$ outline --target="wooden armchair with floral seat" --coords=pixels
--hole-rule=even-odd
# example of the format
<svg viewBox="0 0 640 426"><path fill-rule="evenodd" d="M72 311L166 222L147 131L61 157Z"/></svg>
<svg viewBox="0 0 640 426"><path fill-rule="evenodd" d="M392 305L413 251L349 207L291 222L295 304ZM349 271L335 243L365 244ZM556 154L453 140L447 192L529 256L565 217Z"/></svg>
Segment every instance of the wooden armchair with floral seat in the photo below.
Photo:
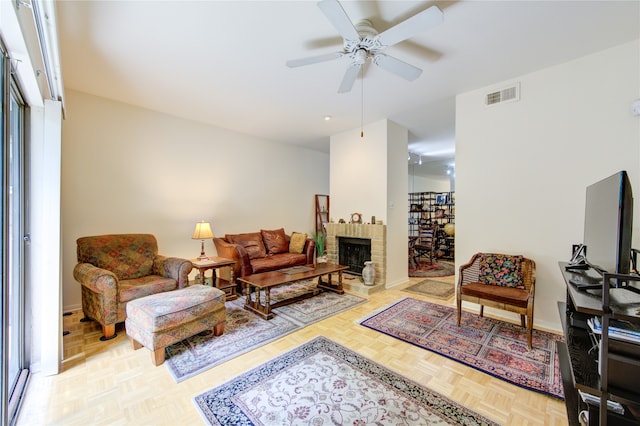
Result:
<svg viewBox="0 0 640 426"><path fill-rule="evenodd" d="M102 341L116 337L115 325L126 320L126 305L129 301L153 294L170 291L188 286L188 275L193 267L189 260L158 255L157 239L152 234L113 234L83 237L77 240L77 258L78 262L73 271L74 278L81 284L82 294L82 306L85 318L92 319L100 323L103 331Z"/></svg>
<svg viewBox="0 0 640 426"><path fill-rule="evenodd" d="M520 314L522 328L526 327L528 346L532 349L532 339L535 287L535 262L520 255L499 254L491 253L476 253L468 263L461 266L458 283L456 287L457 315L457 325L460 327L462 303L464 301L480 304L480 316L483 316L483 307L488 306Z"/></svg>

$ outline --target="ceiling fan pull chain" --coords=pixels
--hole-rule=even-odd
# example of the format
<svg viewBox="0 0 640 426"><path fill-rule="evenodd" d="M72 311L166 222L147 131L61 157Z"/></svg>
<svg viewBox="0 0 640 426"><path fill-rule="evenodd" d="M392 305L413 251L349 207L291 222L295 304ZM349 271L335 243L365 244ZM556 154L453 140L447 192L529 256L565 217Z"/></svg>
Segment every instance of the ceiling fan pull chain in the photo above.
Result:
<svg viewBox="0 0 640 426"><path fill-rule="evenodd" d="M362 139L364 137L363 124L363 119L364 111L363 113L364 105L364 63L361 69L361 133L360 135Z"/></svg>

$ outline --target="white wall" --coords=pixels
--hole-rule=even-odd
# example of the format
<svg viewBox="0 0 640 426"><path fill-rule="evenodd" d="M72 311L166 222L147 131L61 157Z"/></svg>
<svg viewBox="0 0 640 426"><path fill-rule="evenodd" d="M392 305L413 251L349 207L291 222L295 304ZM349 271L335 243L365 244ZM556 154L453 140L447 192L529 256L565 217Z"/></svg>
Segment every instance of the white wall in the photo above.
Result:
<svg viewBox="0 0 640 426"><path fill-rule="evenodd" d="M408 144L408 130L386 119L364 126L364 137L360 138L360 130L356 129L332 136L330 142L330 175L331 217L335 223L341 218L349 223L353 212L361 213L364 222L370 222L371 216L375 216L377 221L382 220L387 226L387 267L386 282L388 287L407 280L407 190L407 172L406 163Z"/></svg>
<svg viewBox="0 0 640 426"><path fill-rule="evenodd" d="M76 239L82 236L110 233L151 233L157 236L160 254L190 258L196 257L200 251L200 241L191 240L196 221L211 221L214 234L249 232L284 227L287 233L294 231L309 232L314 229L314 193L329 193L329 158L327 154L259 139L230 131L81 93L67 90L66 119L63 124L63 152L62 195L64 236L63 245L64 310L79 308L81 304L80 286L71 275L76 262ZM211 241L205 241L206 254L216 254Z"/></svg>
<svg viewBox="0 0 640 426"><path fill-rule="evenodd" d="M387 153L388 163L387 188L387 288L406 282L408 278L408 263L407 258L408 236L408 227L407 222L408 218L407 207L408 192L406 167L402 167L406 164L406 154L408 147L408 130L394 122L387 121L388 128L387 133Z"/></svg>
<svg viewBox="0 0 640 426"><path fill-rule="evenodd" d="M452 187L450 176L444 176L440 178L434 177L419 176L411 173L411 169L415 166L411 164L408 168L408 192L449 192L453 190Z"/></svg>
<svg viewBox="0 0 640 426"><path fill-rule="evenodd" d="M340 219L350 222L351 214L355 212L361 213L364 222L369 222L372 216L376 216L376 220L382 220L387 224L387 175L388 171L387 156L387 121L383 120L364 126L364 137L360 138L360 129L355 129L330 137L330 180L331 216L336 223Z"/></svg>
<svg viewBox="0 0 640 426"><path fill-rule="evenodd" d="M556 301L565 300L565 286L557 262L570 258L571 245L582 241L585 187L622 169L628 170L638 200L640 191L640 118L630 115L631 101L640 97L640 40L513 79L521 83L521 101L488 107L484 107L484 95L495 89L503 88L510 81L458 95L456 108L456 265L463 264L477 251L521 253L537 262L537 276L534 325L560 330ZM640 247L640 207L636 201L634 219L634 247Z"/></svg>

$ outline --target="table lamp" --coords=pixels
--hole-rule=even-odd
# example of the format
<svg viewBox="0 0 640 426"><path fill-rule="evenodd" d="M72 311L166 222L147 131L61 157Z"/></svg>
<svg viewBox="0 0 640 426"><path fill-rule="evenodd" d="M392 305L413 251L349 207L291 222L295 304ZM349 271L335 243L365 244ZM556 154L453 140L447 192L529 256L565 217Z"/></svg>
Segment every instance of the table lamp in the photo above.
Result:
<svg viewBox="0 0 640 426"><path fill-rule="evenodd" d="M204 244L205 239L213 238L214 236L211 229L210 223L202 221L196 224L196 227L192 237L192 239L198 239L202 240L201 245L201 253L197 260L206 260L209 258L205 255Z"/></svg>

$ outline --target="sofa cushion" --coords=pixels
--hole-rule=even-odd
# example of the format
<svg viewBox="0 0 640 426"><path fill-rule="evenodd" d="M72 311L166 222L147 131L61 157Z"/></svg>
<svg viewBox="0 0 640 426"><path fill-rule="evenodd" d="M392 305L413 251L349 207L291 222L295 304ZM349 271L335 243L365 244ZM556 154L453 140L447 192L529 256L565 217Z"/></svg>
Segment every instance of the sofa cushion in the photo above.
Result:
<svg viewBox="0 0 640 426"><path fill-rule="evenodd" d="M484 253L480 255L479 272L479 282L485 284L507 287L520 288L524 288L521 264L523 260L523 256L519 255L510 255Z"/></svg>
<svg viewBox="0 0 640 426"><path fill-rule="evenodd" d="M119 295L119 302L128 302L135 299L153 294L160 293L177 289L177 282L175 279L162 277L157 275L149 275L141 278L126 280L121 280L118 285Z"/></svg>
<svg viewBox="0 0 640 426"><path fill-rule="evenodd" d="M289 244L286 237L284 229L280 228L275 230L261 230L262 237L267 254L273 254L284 253L289 251Z"/></svg>
<svg viewBox="0 0 640 426"><path fill-rule="evenodd" d="M260 232L253 232L255 233L232 234L226 234L225 238L231 243L240 245L244 247L250 259L262 258L266 256L266 250L263 241L262 236Z"/></svg>
<svg viewBox="0 0 640 426"><path fill-rule="evenodd" d="M281 253L279 254L265 257L252 260L251 263L253 270L253 274L280 269L292 266L305 265L307 259L305 254L285 253Z"/></svg>
<svg viewBox="0 0 640 426"><path fill-rule="evenodd" d="M529 294L527 290L523 289L508 287L493 285L489 285L482 283L470 283L461 286L461 293L467 296L476 297L489 300L500 303L506 303L510 305L522 307L527 307Z"/></svg>
<svg viewBox="0 0 640 426"><path fill-rule="evenodd" d="M303 253L307 238L307 233L292 232L289 244L289 252L298 254Z"/></svg>

